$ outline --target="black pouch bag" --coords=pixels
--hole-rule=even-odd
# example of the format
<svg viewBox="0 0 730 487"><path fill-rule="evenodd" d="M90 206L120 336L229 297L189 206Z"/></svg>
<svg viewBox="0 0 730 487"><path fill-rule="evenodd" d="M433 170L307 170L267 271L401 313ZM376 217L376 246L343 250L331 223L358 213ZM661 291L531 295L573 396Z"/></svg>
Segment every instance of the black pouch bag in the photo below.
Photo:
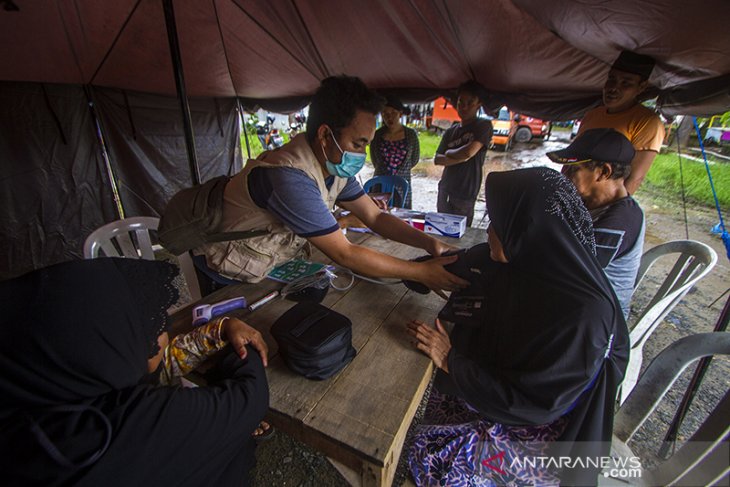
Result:
<svg viewBox="0 0 730 487"><path fill-rule="evenodd" d="M352 345L352 325L350 320L345 316L319 304L307 302L301 302L292 307L273 324L271 332L277 343L281 354L288 367L294 372L304 376L309 379L321 380L331 377L347 365L357 353Z"/></svg>
<svg viewBox="0 0 730 487"><path fill-rule="evenodd" d="M220 176L212 179L203 184L182 190L175 194L168 203L159 223L158 236L160 243L174 255L179 255L207 243L244 239L266 234L267 230L255 230L235 232L215 232L223 217L223 201L225 188L230 179L226 176Z"/></svg>

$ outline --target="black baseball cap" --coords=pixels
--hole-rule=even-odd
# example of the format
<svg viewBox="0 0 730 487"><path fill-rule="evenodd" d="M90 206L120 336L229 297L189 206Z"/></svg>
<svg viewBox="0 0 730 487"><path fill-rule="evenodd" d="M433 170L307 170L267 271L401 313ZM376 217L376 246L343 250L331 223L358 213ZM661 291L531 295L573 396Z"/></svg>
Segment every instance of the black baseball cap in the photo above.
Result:
<svg viewBox="0 0 730 487"><path fill-rule="evenodd" d="M638 75L640 76L642 80L647 80L650 76L655 65L655 60L649 56L639 54L629 51L622 51L614 62L611 68L618 70Z"/></svg>
<svg viewBox="0 0 730 487"><path fill-rule="evenodd" d="M591 161L606 162L629 165L635 156L635 151L631 143L622 133L610 128L597 128L587 130L576 138L569 146L561 150L550 152L546 154L553 162L560 164L578 164Z"/></svg>

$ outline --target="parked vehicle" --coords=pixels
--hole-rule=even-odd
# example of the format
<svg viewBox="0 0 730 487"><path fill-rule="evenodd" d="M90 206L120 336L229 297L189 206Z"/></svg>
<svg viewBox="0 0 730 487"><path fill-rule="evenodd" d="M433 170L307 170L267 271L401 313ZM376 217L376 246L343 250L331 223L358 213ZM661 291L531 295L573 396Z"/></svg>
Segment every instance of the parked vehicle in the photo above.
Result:
<svg viewBox="0 0 730 487"><path fill-rule="evenodd" d="M493 127L492 145L494 149L499 148L505 152L509 151L512 145L518 126L514 119L514 115L505 105L499 110L497 118L492 121Z"/></svg>
<svg viewBox="0 0 730 487"><path fill-rule="evenodd" d="M306 116L301 112L297 112L289 115L288 119L289 125L288 132L290 136L290 139L295 137L305 126L306 120Z"/></svg>
<svg viewBox="0 0 730 487"><path fill-rule="evenodd" d="M492 140L493 146L501 148L503 150L508 151L514 142L519 142L523 143L531 141L534 138L546 138L550 132L550 122L520 114L510 111L508 107L504 106L500 109L498 116L493 122L494 131Z"/></svg>
<svg viewBox="0 0 730 487"><path fill-rule="evenodd" d="M256 130L257 136L264 150L271 150L280 147L284 145L284 139L277 128L272 128L274 117L267 115L266 122L260 121L256 123Z"/></svg>
<svg viewBox="0 0 730 487"><path fill-rule="evenodd" d="M570 139L574 139L577 135L579 131L581 122L581 120L575 120L573 123L571 130Z"/></svg>
<svg viewBox="0 0 730 487"><path fill-rule="evenodd" d="M704 145L721 145L730 142L730 121L726 115L722 116L713 116L709 120L704 138Z"/></svg>
<svg viewBox="0 0 730 487"><path fill-rule="evenodd" d="M455 123L460 122L460 118L454 106L444 97L440 97L434 101L434 104L432 118L430 123L430 127L435 127L437 132L442 132L448 129Z"/></svg>
<svg viewBox="0 0 730 487"><path fill-rule="evenodd" d="M518 126L514 136L515 137L515 141L523 143L531 141L535 137L540 138L544 140L550 132L550 126L551 122L519 114L516 114L513 118L517 125Z"/></svg>

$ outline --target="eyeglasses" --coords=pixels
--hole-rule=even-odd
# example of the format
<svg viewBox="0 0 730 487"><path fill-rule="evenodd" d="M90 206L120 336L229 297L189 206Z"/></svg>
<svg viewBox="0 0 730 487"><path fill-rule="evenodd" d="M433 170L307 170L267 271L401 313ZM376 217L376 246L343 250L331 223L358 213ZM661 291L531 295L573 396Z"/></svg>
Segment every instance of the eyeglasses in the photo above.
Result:
<svg viewBox="0 0 730 487"><path fill-rule="evenodd" d="M585 159L572 162L560 163L561 164L564 166L573 166L582 164L588 162L590 162L594 159L592 159L588 158L590 159Z"/></svg>

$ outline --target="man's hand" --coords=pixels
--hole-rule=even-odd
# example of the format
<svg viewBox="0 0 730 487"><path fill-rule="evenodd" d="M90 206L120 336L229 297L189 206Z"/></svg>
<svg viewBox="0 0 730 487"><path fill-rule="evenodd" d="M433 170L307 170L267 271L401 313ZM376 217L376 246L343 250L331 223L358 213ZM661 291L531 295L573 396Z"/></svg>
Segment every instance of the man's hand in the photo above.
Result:
<svg viewBox="0 0 730 487"><path fill-rule="evenodd" d="M475 156L484 146L482 142L474 140L457 148L447 150L444 154L436 154L434 158L434 164L437 165L449 166L463 163Z"/></svg>
<svg viewBox="0 0 730 487"><path fill-rule="evenodd" d="M224 321L223 329L223 333L227 341L230 342L237 354L243 359L246 357L247 353L246 345L250 344L258 351L261 356L264 367L268 366L268 348L260 332L250 326L244 322L236 318L229 318Z"/></svg>
<svg viewBox="0 0 730 487"><path fill-rule="evenodd" d="M407 332L412 336L416 338L416 347L430 357L437 367L448 373L448 363L447 359L451 346L449 336L437 318L435 329L420 321L414 320L407 324Z"/></svg>
<svg viewBox="0 0 730 487"><path fill-rule="evenodd" d="M460 248L441 241L433 237L432 242L432 247L426 250L432 255L435 256L440 256L445 253L449 252L453 252L461 250Z"/></svg>
<svg viewBox="0 0 730 487"><path fill-rule="evenodd" d="M454 291L468 286L469 282L447 271L444 266L455 262L459 256L454 256L438 257L416 264L420 267L418 275L414 280L424 284L444 299L448 299L443 291Z"/></svg>

